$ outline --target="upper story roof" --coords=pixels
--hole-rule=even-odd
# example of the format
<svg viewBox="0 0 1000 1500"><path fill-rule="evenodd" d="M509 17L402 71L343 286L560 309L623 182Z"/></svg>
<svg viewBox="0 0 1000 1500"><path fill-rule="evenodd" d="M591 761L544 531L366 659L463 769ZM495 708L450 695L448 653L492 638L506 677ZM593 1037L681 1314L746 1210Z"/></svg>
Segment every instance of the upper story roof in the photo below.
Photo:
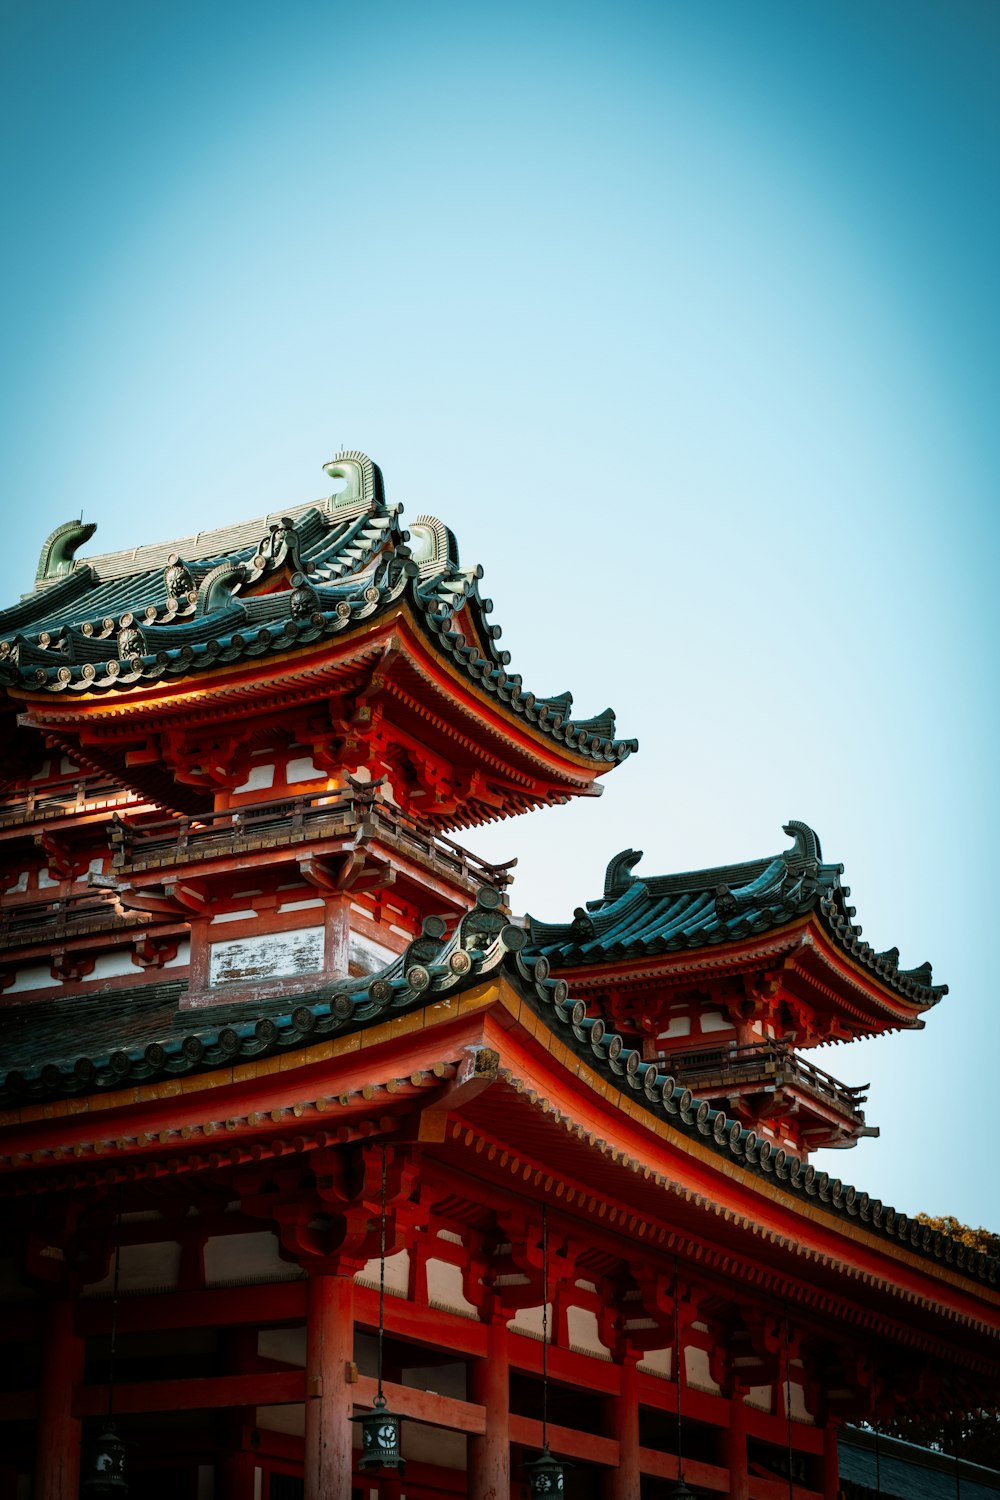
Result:
<svg viewBox="0 0 1000 1500"><path fill-rule="evenodd" d="M85 558L75 556L96 530L92 523L65 523L43 545L34 591L0 614L0 685L35 698L90 701L102 695L118 698L209 676L218 669L286 653L377 623L404 602L436 651L501 709L574 756L606 768L638 748L635 740L617 738L614 711L574 717L571 693L542 697L523 691L521 677L508 671L509 653L499 648L500 627L489 621L493 606L480 592L481 567L462 567L454 534L436 518L422 514L404 531L400 506L387 506L381 471L363 452L342 452L324 468L343 488L320 502L186 538Z"/></svg>
<svg viewBox="0 0 1000 1500"><path fill-rule="evenodd" d="M575 969L597 965L615 966L636 959L742 943L814 915L824 933L853 963L868 971L879 987L894 994L916 1013L935 1005L947 991L947 985L934 985L930 962L911 969L900 968L898 948L878 951L864 939L852 905L847 904L851 888L840 883L844 865L823 863L819 838L805 823L792 820L783 829L793 840L792 847L778 854L743 863L690 872L638 878L631 871L642 857L641 851L624 850L608 864L603 896L577 909L571 922L554 924L527 917L530 948L556 966Z"/></svg>

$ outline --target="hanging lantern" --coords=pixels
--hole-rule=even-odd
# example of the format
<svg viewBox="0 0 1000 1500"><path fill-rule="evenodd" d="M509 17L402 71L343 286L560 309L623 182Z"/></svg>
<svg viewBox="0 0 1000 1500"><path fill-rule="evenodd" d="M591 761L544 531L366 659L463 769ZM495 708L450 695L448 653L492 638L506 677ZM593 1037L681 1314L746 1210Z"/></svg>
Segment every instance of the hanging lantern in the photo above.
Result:
<svg viewBox="0 0 1000 1500"><path fill-rule="evenodd" d="M127 1495L128 1489L124 1476L125 1446L118 1437L113 1422L107 1421L104 1430L93 1446L89 1473L82 1486L85 1496L112 1496L123 1497Z"/></svg>
<svg viewBox="0 0 1000 1500"><path fill-rule="evenodd" d="M669 1500L695 1500L693 1493L687 1486L682 1477L678 1481L669 1493Z"/></svg>
<svg viewBox="0 0 1000 1500"><path fill-rule="evenodd" d="M564 1466L553 1457L546 1443L539 1457L524 1464L523 1473L528 1482L531 1497L562 1495L564 1487Z"/></svg>
<svg viewBox="0 0 1000 1500"><path fill-rule="evenodd" d="M362 1454L358 1461L358 1468L362 1470L392 1469L404 1473L405 1461L401 1453L401 1431L402 1419L398 1414L387 1410L385 1397L380 1392L374 1399L372 1411L353 1419L360 1424L362 1436Z"/></svg>

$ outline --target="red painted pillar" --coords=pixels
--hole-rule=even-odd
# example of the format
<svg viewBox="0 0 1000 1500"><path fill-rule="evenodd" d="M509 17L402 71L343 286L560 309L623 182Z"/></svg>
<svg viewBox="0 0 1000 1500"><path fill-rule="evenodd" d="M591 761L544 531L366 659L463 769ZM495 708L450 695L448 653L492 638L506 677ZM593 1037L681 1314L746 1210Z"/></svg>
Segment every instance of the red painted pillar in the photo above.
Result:
<svg viewBox="0 0 1000 1500"><path fill-rule="evenodd" d="M83 1379L84 1341L75 1334L73 1327L74 1303L67 1296L52 1301L47 1308L43 1340L43 1355L33 1500L77 1500L80 1483L81 1451L81 1423L72 1413L75 1388Z"/></svg>
<svg viewBox="0 0 1000 1500"><path fill-rule="evenodd" d="M486 1357L472 1362L470 1369L470 1399L486 1409L486 1433L469 1439L469 1469L468 1492L469 1500L509 1500L512 1493L509 1426L509 1369L508 1330L504 1321L496 1320L488 1324Z"/></svg>
<svg viewBox="0 0 1000 1500"><path fill-rule="evenodd" d="M348 1375L353 1359L353 1282L352 1277L313 1273L309 1279L307 1303L307 1350L304 1456L304 1500L344 1500L351 1494L353 1400Z"/></svg>
<svg viewBox="0 0 1000 1500"><path fill-rule="evenodd" d="M749 1482L747 1458L746 1432L747 1428L746 1411L742 1392L738 1391L730 1398L729 1409L730 1418L727 1433L726 1449L729 1474L729 1500L749 1500Z"/></svg>
<svg viewBox="0 0 1000 1500"><path fill-rule="evenodd" d="M838 1500L839 1491L839 1460L837 1436L837 1426L829 1421L824 1428L823 1463L823 1486L822 1493L825 1500Z"/></svg>
<svg viewBox="0 0 1000 1500"><path fill-rule="evenodd" d="M626 1354L619 1367L620 1379L619 1394L607 1403L608 1414L607 1435L616 1439L619 1445L619 1461L617 1467L604 1471L603 1492L604 1500L638 1500L640 1492L639 1415L637 1358Z"/></svg>

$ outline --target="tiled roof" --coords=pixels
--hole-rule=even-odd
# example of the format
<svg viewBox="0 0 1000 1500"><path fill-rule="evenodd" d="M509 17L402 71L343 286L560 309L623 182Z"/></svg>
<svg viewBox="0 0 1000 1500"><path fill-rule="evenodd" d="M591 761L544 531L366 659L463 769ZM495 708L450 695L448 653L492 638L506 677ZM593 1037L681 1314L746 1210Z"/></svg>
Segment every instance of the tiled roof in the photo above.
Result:
<svg viewBox="0 0 1000 1500"><path fill-rule="evenodd" d="M260 658L335 637L376 621L405 601L428 638L464 675L506 709L578 756L607 764L621 760L637 747L636 741L617 739L614 711L574 719L570 693L543 698L523 691L521 676L508 672L509 654L496 645L502 630L488 619L493 603L479 592L480 567L462 568L453 534L436 518L419 515L408 531L401 528L401 507L386 506L380 470L365 455L350 451L326 465L329 475L347 480L347 488L314 505L184 539L81 560L72 555L94 528L73 523L60 528L44 544L36 591L0 614L0 684L55 695L127 694L131 688L191 678L221 665Z"/></svg>
<svg viewBox="0 0 1000 1500"><path fill-rule="evenodd" d="M841 1480L856 1488L850 1492L902 1500L953 1500L957 1494L964 1500L996 1500L1000 1490L1000 1473L964 1462L956 1463L954 1457L882 1436L876 1450L874 1435L851 1430L839 1436L838 1451Z"/></svg>
<svg viewBox="0 0 1000 1500"><path fill-rule="evenodd" d="M807 1198L834 1217L858 1222L871 1232L995 1286L1000 1263L966 1247L778 1148L679 1085L656 1061L649 1062L583 1000L573 1000L566 980L552 977L548 958L529 953L522 928L509 922L497 892L486 887L450 933L441 917L426 918L423 931L391 965L374 977L329 983L295 999L222 1004L210 1011L178 1009L182 986L174 983L122 991L81 1005L26 1001L0 1010L0 1042L4 1057L15 1064L0 1086L0 1103L9 1107L201 1072L247 1059L305 1048L335 1033L346 1034L465 990L500 972L565 1046L608 1083L676 1131L792 1197Z"/></svg>
<svg viewBox="0 0 1000 1500"><path fill-rule="evenodd" d="M851 888L841 884L842 864L824 864L817 836L806 824L792 820L783 829L794 841L791 849L756 861L673 875L637 878L631 872L642 856L640 851L624 850L608 866L603 897L577 910L571 923L553 924L527 918L530 951L545 955L555 967L576 967L686 951L749 939L815 911L830 938L856 962L869 969L882 983L921 1009L934 1005L947 991L947 985L934 985L929 962L910 970L900 968L897 948L879 952L863 940L854 907L846 903Z"/></svg>

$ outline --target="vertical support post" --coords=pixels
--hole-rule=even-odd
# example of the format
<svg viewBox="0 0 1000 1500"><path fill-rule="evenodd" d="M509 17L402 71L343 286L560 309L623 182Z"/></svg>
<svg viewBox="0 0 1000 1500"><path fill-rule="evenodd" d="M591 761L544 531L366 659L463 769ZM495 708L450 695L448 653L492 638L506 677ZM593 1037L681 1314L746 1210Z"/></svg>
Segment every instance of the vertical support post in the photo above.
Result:
<svg viewBox="0 0 1000 1500"><path fill-rule="evenodd" d="M349 974L350 927L350 900L343 896L329 896L324 892L326 903L325 913L326 951L324 965L327 975L345 977Z"/></svg>
<svg viewBox="0 0 1000 1500"><path fill-rule="evenodd" d="M43 1355L34 1489L35 1500L75 1500L79 1493L81 1458L81 1422L72 1415L76 1386L83 1380L84 1342L73 1329L74 1301L64 1295L53 1300L47 1307L43 1339Z"/></svg>
<svg viewBox="0 0 1000 1500"><path fill-rule="evenodd" d="M746 1409L742 1391L738 1387L729 1401L729 1423L726 1439L726 1450L729 1475L729 1495L732 1500L749 1500L749 1483L746 1440L747 1426Z"/></svg>
<svg viewBox="0 0 1000 1500"><path fill-rule="evenodd" d="M511 1482L509 1419L509 1338L506 1323L501 1319L493 1319L488 1326L486 1357L472 1362L470 1370L470 1395L472 1401L486 1408L486 1433L469 1438L469 1500L510 1500Z"/></svg>
<svg viewBox="0 0 1000 1500"><path fill-rule="evenodd" d="M352 1277L314 1272L309 1278L307 1300L307 1353L304 1454L304 1500L342 1500L351 1493L352 1459L352 1388L347 1376L353 1360L353 1313L354 1287Z"/></svg>
<svg viewBox="0 0 1000 1500"><path fill-rule="evenodd" d="M604 1500L637 1500L641 1485L637 1356L627 1351L619 1365L620 1384L618 1396L610 1399L607 1404L608 1422L608 1435L616 1439L619 1445L619 1461L616 1468L605 1470L603 1485Z"/></svg>
<svg viewBox="0 0 1000 1500"><path fill-rule="evenodd" d="M824 1429L823 1458L823 1483L822 1494L825 1500L838 1500L839 1490L839 1457L836 1425L828 1420Z"/></svg>

